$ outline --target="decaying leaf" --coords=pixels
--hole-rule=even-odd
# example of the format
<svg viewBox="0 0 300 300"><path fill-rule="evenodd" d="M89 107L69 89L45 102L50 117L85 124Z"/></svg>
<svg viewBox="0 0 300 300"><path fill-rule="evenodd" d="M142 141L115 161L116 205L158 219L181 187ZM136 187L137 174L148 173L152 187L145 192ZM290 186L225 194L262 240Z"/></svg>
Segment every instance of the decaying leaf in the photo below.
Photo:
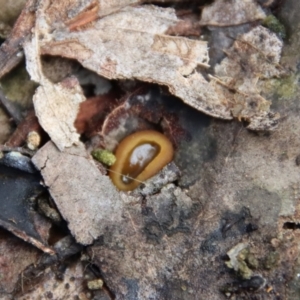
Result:
<svg viewBox="0 0 300 300"><path fill-rule="evenodd" d="M41 50L44 54L58 55L76 59L85 67L96 72L101 75L110 79L125 78L154 82L167 85L173 93L194 107L211 115L227 119L231 118L230 114L216 96L212 95L209 104L205 99L205 89L207 82L201 74L194 70L199 66L208 67L208 51L206 42L180 37L165 35L166 31L180 22L173 9L166 9L153 6L144 6L142 7L127 7L113 14L96 21L93 26L81 31L71 31L66 27L58 28L44 37L40 42ZM41 13L38 19L46 21Z"/></svg>
<svg viewBox="0 0 300 300"><path fill-rule="evenodd" d="M30 273L28 275L34 278L30 278L24 276L24 281L29 287L24 284L27 288L14 299L22 300L31 299L37 299L41 297L42 294L44 299L72 299L76 295L80 299L86 299L83 286L84 286L84 268L80 262L75 264L71 265L66 264L64 272L61 280L57 280L58 274L57 276L58 271L49 266L39 273L39 280L35 280L37 276L33 277Z"/></svg>
<svg viewBox="0 0 300 300"><path fill-rule="evenodd" d="M79 143L79 135L76 130L74 124L79 108L79 104L85 100L83 93L78 81L75 77L70 77L59 83L54 84L44 76L41 65L39 53L39 48L37 42L37 36L38 32L36 31L31 40L25 43L24 48L26 55L27 69L32 79L40 84L33 98L34 108L40 124L49 135L51 139L56 145L61 150L74 144Z"/></svg>
<svg viewBox="0 0 300 300"><path fill-rule="evenodd" d="M120 221L121 217L123 204L117 191L108 177L102 174L87 153L83 144L71 147L62 152L58 150L52 142L48 142L44 147L40 149L32 159L37 168L41 170L45 183L49 188L50 193L63 217L68 223L69 228L77 241L82 244L90 244L106 230L107 226L112 225Z"/></svg>
<svg viewBox="0 0 300 300"><path fill-rule="evenodd" d="M42 127L49 135L51 139L57 146L61 150L79 142L79 136L74 125L79 108L79 104L85 100L83 93L77 80L75 77L69 78L60 83L56 84L48 83L39 87L36 92L33 99L36 114Z"/></svg>
<svg viewBox="0 0 300 300"><path fill-rule="evenodd" d="M229 91L227 101L231 103L231 112L234 117L250 121L248 128L257 130L262 129L272 129L277 123L278 115L277 117L269 111L271 102L260 96L259 83L260 79L268 79L274 77L278 77L283 74L283 69L279 64L282 45L282 41L273 33L261 26L257 26L249 32L239 36L236 40L231 48L226 52L227 56L220 64L215 67L215 74L218 79L213 79Z"/></svg>
<svg viewBox="0 0 300 300"><path fill-rule="evenodd" d="M136 131L140 131L150 129L161 128L165 136L167 136L173 144L174 146L178 146L180 142L188 137L188 133L181 125L178 117L176 113L170 111L170 107L166 104L169 100L174 105L175 100L174 97L166 97L159 89L152 87L146 85L137 89L119 101L119 105L108 114L105 119L102 127L99 133L102 138L101 146L112 151L114 151L119 142L128 135ZM85 104L89 101L82 103Z"/></svg>
<svg viewBox="0 0 300 300"><path fill-rule="evenodd" d="M0 234L1 272L0 291L1 299L5 300L12 298L11 294L14 290L22 272L29 266L37 263L38 260L42 253L42 252L12 235L4 230L0 228Z"/></svg>
<svg viewBox="0 0 300 300"><path fill-rule="evenodd" d="M36 33L40 36L38 43L42 54L58 55L78 60L84 67L110 79L134 79L161 84L168 86L170 92L180 98L186 103L200 111L212 116L224 119L231 119L235 117L249 121L251 129L271 129L268 119L269 115L269 105L260 105L268 103L257 93L253 94L253 87L251 87L251 95L249 99L248 90L243 90L242 97L238 85L234 89L220 79L202 75L208 65L209 61L207 43L203 41L191 39L184 37L168 35L169 30L181 22L177 17L173 9L153 6L127 7L117 10L113 13L104 17L93 20L93 24L77 30L70 29L68 24L70 20L65 17L59 22L51 22L55 2L48 7L41 5L37 13ZM269 43L263 41L258 45L249 42L243 43L260 55ZM239 57L243 52L236 52L236 65L240 63L239 68L243 68L242 61ZM270 39L278 44L272 34L264 32L265 40ZM280 56L281 46L271 49L276 51L276 55ZM248 67L248 71L253 79L255 71ZM242 107L246 105L247 109L236 109L237 104ZM263 55L264 60L269 63L269 58ZM98 13L100 17L101 6L100 4ZM237 114L236 110L244 112ZM240 78L233 77L235 81Z"/></svg>
<svg viewBox="0 0 300 300"><path fill-rule="evenodd" d="M19 153L10 152L10 153L5 155L0 161L0 175L2 183L0 189L0 203L1 207L0 218L0 226L11 232L16 236L31 244L49 254L54 254L54 251L48 245L47 240L51 223L42 217L33 209L34 203L29 199L34 199L43 191L43 187L40 184L40 176L36 174L31 174L32 168L30 160L22 160ZM5 166L9 164L9 160L16 168ZM9 158L8 154L11 154L10 159ZM26 170L26 164L28 165Z"/></svg>
<svg viewBox="0 0 300 300"><path fill-rule="evenodd" d="M264 19L266 16L264 12L260 6L253 0L242 0L244 1L236 0L216 0L210 5L204 7L201 16L200 25L221 26L230 26L242 24Z"/></svg>
<svg viewBox="0 0 300 300"><path fill-rule="evenodd" d="M20 62L23 58L23 53L21 47L25 39L26 39L34 25L35 19L35 14L33 8L36 4L37 0L30 0L27 1L24 9L16 22L14 27L8 39L1 45L0 50L0 78L7 73Z"/></svg>

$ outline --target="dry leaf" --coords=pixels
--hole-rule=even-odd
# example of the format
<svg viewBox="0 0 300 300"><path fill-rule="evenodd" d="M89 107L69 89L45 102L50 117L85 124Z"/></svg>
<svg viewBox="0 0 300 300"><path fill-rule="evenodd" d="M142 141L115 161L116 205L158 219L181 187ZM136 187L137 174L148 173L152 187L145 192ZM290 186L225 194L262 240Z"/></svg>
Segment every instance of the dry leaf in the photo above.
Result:
<svg viewBox="0 0 300 300"><path fill-rule="evenodd" d="M232 105L231 112L233 116L239 119L244 119L250 121L249 129L262 130L271 129L277 125L278 117L269 111L271 102L260 96L259 83L260 79L266 79L274 77L278 77L283 74L283 69L279 64L281 51L283 44L281 40L273 33L261 26L257 26L250 31L238 37L231 48L226 52L227 56L220 64L215 67L215 73L217 77L216 81L224 90L224 86L229 91L235 91L228 93L227 101Z"/></svg>
<svg viewBox="0 0 300 300"><path fill-rule="evenodd" d="M175 26L180 22L173 9L161 8L153 6L145 6L141 7L127 7L113 14L94 22L93 26L81 31L69 31L68 27L60 28L51 28L51 32L40 41L42 53L67 57L76 59L85 67L96 72L101 75L110 79L122 79L126 78L158 83L167 85L174 94L198 109L216 117L231 119L230 112L226 111L226 107L222 107L218 97L212 95L209 103L202 98L207 82L201 74L194 71L199 66L208 67L208 51L207 42L180 37L165 35L166 31ZM46 21L42 13L38 18L42 21Z"/></svg>
<svg viewBox="0 0 300 300"><path fill-rule="evenodd" d="M235 117L249 121L249 128L256 130L265 129L272 129L276 123L269 113L270 103L261 97L256 89L256 83L260 75L255 71L260 70L276 75L272 70L278 67L277 58L280 54L282 45L276 37L267 30L257 29L264 37L260 42L256 39L242 41L239 45L240 51L228 52L229 57L234 63L230 68L235 70L236 74L230 74L230 81L216 73L216 77L202 75L204 68L208 67L208 50L206 42L177 36L170 36L165 33L180 22L173 9L153 6L131 7L126 7L104 17L96 19L89 26L76 30L69 27L70 19L78 19L83 12L74 15L68 20L65 13L61 20L55 19L54 12L58 4L63 12L63 5L54 1L48 7L43 1L37 11L37 19L34 36L26 54L28 66L35 65L32 53L34 49L41 49L41 53L61 56L76 59L85 67L109 79L137 79L148 82L152 82L168 86L171 93L182 99L186 103L200 111L212 116L224 119L231 119ZM43 116L40 120L41 124L53 140L61 149L76 142L77 137L71 122L77 109L76 104L68 123L70 130L66 133L63 129L61 137L56 140L57 133L50 134L51 128L46 129L42 122ZM276 60L272 62L265 51L272 42L277 46L272 46L272 51L275 51ZM95 1L90 8L93 14L96 6L98 16L102 14L100 2ZM41 77L40 71L28 69L33 77ZM245 53L260 58L249 62L245 57ZM64 134L67 138L66 144L62 144L60 139ZM242 84L232 84L232 81L239 82L242 74ZM40 83L45 86L46 81L40 79ZM239 72L246 66L247 72ZM199 73L199 65L203 70ZM34 52L37 58L38 50ZM264 71L261 66L267 66Z"/></svg>
<svg viewBox="0 0 300 300"><path fill-rule="evenodd" d="M40 84L35 93L33 100L34 108L40 124L49 135L52 140L60 150L73 145L79 143L79 136L74 125L79 108L80 103L86 100L78 81L75 77L68 78L60 83L54 84L44 76L40 60L39 47L37 40L37 29L33 35L32 39L24 44L24 48L26 56L26 67L32 79Z"/></svg>
<svg viewBox="0 0 300 300"><path fill-rule="evenodd" d="M74 125L79 108L79 104L85 100L83 93L77 79L74 77L65 80L61 83L55 84L50 83L45 85L41 85L37 90L33 98L35 111L40 123L43 128L49 135L52 140L60 150L73 145L79 143L79 136Z"/></svg>
<svg viewBox="0 0 300 300"><path fill-rule="evenodd" d="M270 129L275 126L269 124L269 102L262 98L257 92L253 95L253 80L247 84L252 85L250 99L246 88L242 94L237 85L234 90L226 81L210 77L210 81L197 71L197 66L208 67L208 55L206 42L175 36L171 36L164 34L180 22L173 9L150 6L142 7L127 7L94 22L93 26L80 31L70 31L67 27L53 28L48 24L51 29L40 43L43 54L59 55L76 59L85 67L96 72L101 75L110 79L135 79L167 85L170 91L191 106L209 115L224 119L230 119L234 117L243 118L250 122L255 120L250 128L255 129ZM251 40L247 45L260 55L269 44L269 42L251 45ZM267 40L270 39L278 45L276 38L271 33L265 34ZM280 55L281 47L273 47L272 50L276 51L276 57ZM242 59L238 58L242 51L235 54L236 60L235 67ZM38 17L39 22L47 22L42 13ZM238 71L234 80L239 79L241 75ZM251 74L251 78L257 78L257 74ZM272 68L265 56L268 67ZM43 9L47 15L47 9Z"/></svg>
<svg viewBox="0 0 300 300"><path fill-rule="evenodd" d="M204 7L201 16L200 25L221 26L230 26L242 24L264 19L266 16L264 12L260 6L253 0L216 0L210 5Z"/></svg>
<svg viewBox="0 0 300 300"><path fill-rule="evenodd" d="M49 191L63 217L68 223L69 228L72 234L79 243L84 244L90 244L104 232L109 225L113 226L120 221L122 212L123 204L117 191L110 180L108 176L103 175L98 169L93 161L89 156L86 151L83 144L71 147L62 152L58 150L52 142L48 142L44 147L39 150L32 160L43 176L45 184L49 187Z"/></svg>

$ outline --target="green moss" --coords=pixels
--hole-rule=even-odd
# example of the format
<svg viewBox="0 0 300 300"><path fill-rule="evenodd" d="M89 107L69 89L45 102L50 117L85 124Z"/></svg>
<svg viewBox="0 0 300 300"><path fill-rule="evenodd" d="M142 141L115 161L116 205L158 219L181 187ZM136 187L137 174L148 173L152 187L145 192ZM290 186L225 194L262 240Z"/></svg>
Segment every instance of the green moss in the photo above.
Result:
<svg viewBox="0 0 300 300"><path fill-rule="evenodd" d="M95 159L104 164L108 166L112 166L115 163L116 159L115 155L111 152L107 150L101 149L94 149L96 150L92 151L92 155Z"/></svg>
<svg viewBox="0 0 300 300"><path fill-rule="evenodd" d="M266 27L275 33L281 38L283 39L286 38L286 30L283 24L273 15L269 15L263 20L262 25Z"/></svg>

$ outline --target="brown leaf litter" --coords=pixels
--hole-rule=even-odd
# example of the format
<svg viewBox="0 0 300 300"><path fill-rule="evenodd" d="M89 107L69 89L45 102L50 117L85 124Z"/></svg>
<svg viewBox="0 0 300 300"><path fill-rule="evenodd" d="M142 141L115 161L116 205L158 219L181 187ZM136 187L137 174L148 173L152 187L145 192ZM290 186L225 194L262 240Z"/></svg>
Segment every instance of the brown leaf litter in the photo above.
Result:
<svg viewBox="0 0 300 300"><path fill-rule="evenodd" d="M216 80L208 74L204 76L209 65L207 42L184 37L167 35L168 30L177 26L181 21L176 15L174 9L148 6L125 7L109 15L97 19L89 26L80 30L69 30L67 18L61 20L53 19L53 6L46 7L41 5L37 11L37 21L34 34L42 37L37 41L41 54L58 55L78 60L84 67L110 79L137 79L143 81L156 83L168 86L170 92L198 110L215 117L225 119L236 117L247 120L252 130L271 129L275 126L274 117L270 112L267 101L261 97L258 90L254 93L255 83L251 82L248 88L237 83L233 89L220 79ZM280 57L281 47L281 41L270 31L258 27L255 32L264 35L264 41L257 45L255 40L247 42L250 47L269 62L265 54L266 45L275 44L270 50L274 52L276 57ZM243 65L239 64L241 52L235 54L238 63L234 63L236 76L241 67L248 69L248 73L253 77L258 76L252 69L255 62L248 65L248 61L243 61ZM236 105L245 107L240 115L236 115ZM224 66L221 72L220 66L215 75L226 71ZM97 14L101 15L101 8ZM251 101L251 108L247 103ZM268 66L273 69L272 63Z"/></svg>

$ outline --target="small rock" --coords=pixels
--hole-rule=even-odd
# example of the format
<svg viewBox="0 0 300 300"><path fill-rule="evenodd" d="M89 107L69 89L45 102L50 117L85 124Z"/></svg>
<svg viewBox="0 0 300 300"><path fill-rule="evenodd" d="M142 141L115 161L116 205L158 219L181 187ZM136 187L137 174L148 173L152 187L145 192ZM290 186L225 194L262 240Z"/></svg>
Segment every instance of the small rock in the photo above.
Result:
<svg viewBox="0 0 300 300"><path fill-rule="evenodd" d="M28 133L26 143L27 143L27 147L31 150L36 150L40 145L41 141L41 137L36 131L32 131Z"/></svg>
<svg viewBox="0 0 300 300"><path fill-rule="evenodd" d="M34 167L32 163L30 158L18 152L14 151L7 153L1 158L0 163L9 167L11 167L30 173L36 173L37 171Z"/></svg>

